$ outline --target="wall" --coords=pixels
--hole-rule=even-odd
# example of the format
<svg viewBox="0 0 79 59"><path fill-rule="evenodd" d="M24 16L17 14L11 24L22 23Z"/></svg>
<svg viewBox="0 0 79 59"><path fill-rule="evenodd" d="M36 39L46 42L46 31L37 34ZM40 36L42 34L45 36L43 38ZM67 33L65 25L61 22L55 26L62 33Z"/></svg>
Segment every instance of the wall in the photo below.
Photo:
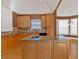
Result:
<svg viewBox="0 0 79 59"><path fill-rule="evenodd" d="M10 9L3 6L1 6L1 13L2 11L1 16L1 32L10 31L12 31L12 13Z"/></svg>

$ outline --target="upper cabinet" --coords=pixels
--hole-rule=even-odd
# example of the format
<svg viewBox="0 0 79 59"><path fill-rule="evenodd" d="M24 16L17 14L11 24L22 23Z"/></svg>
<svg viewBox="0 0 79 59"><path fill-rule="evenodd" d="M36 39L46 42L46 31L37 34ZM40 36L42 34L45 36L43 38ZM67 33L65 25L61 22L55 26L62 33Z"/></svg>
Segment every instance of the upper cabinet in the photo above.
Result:
<svg viewBox="0 0 79 59"><path fill-rule="evenodd" d="M50 28L53 27L54 23L54 15L52 14L48 14L47 16L46 14L47 26L48 27Z"/></svg>
<svg viewBox="0 0 79 59"><path fill-rule="evenodd" d="M55 17L57 17L53 14L48 14L46 15L47 27L47 34L50 36L55 36L56 34L56 21Z"/></svg>
<svg viewBox="0 0 79 59"><path fill-rule="evenodd" d="M49 35L49 36L55 36L56 35L56 17L55 14L43 14L43 15L19 15L17 16L17 19L16 19L17 21L16 22L17 23L17 28L27 28L28 29L28 28L31 29L32 28L34 29L34 28L37 28L37 29L40 28L38 25L40 25L41 24L41 32L47 32L47 35ZM38 21L35 20L39 20L40 22L38 23ZM33 23L33 26L32 26ZM39 24L37 25L37 24ZM41 20L41 21L40 20ZM41 22L41 23L40 23ZM39 23L40 23L40 24Z"/></svg>
<svg viewBox="0 0 79 59"><path fill-rule="evenodd" d="M42 16L41 17L41 21L42 23L41 22L42 28L46 28L46 16L44 15Z"/></svg>
<svg viewBox="0 0 79 59"><path fill-rule="evenodd" d="M17 28L30 28L30 16L18 16L17 19Z"/></svg>

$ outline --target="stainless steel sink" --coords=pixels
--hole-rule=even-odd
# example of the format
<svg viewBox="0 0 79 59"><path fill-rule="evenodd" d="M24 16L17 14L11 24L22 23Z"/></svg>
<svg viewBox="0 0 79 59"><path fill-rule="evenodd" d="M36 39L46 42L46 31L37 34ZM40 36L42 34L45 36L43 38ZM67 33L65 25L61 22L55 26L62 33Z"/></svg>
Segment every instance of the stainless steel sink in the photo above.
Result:
<svg viewBox="0 0 79 59"><path fill-rule="evenodd" d="M40 36L32 36L31 39L36 40L40 40Z"/></svg>
<svg viewBox="0 0 79 59"><path fill-rule="evenodd" d="M33 36L31 36L22 38L21 40L40 40L41 37L37 35Z"/></svg>

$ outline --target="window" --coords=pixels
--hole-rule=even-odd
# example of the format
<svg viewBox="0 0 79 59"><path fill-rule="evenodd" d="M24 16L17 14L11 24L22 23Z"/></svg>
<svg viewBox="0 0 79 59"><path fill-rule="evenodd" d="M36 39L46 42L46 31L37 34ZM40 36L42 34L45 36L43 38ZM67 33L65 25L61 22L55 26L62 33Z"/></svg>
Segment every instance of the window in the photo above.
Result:
<svg viewBox="0 0 79 59"><path fill-rule="evenodd" d="M73 18L75 19L71 19L70 24L71 22L70 29L70 35L77 35L77 18Z"/></svg>
<svg viewBox="0 0 79 59"><path fill-rule="evenodd" d="M57 22L57 34L59 35L63 35L74 36L78 36L78 22L77 24L78 20L77 22L78 19L76 18L72 18L74 19L58 19Z"/></svg>
<svg viewBox="0 0 79 59"><path fill-rule="evenodd" d="M62 34L63 35L67 34L68 36L69 32L68 29L69 31L68 23L70 22L67 20L58 20L58 34L61 35Z"/></svg>
<svg viewBox="0 0 79 59"><path fill-rule="evenodd" d="M39 19L32 19L31 22L31 29L34 30L40 30L41 28L41 20Z"/></svg>

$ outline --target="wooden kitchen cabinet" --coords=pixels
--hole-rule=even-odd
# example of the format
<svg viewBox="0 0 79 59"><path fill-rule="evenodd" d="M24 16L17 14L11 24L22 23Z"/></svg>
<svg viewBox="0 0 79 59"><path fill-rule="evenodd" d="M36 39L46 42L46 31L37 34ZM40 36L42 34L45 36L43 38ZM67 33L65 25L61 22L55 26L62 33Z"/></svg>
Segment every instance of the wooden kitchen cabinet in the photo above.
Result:
<svg viewBox="0 0 79 59"><path fill-rule="evenodd" d="M54 59L69 59L68 50L68 45L66 41L65 42L61 41L54 41Z"/></svg>
<svg viewBox="0 0 79 59"><path fill-rule="evenodd" d="M22 52L22 59L69 59L69 52L68 54L69 49L68 46L69 46L67 42L67 41L62 42L64 41L60 41L46 40L41 40L39 41L25 41L24 45L23 43Z"/></svg>
<svg viewBox="0 0 79 59"><path fill-rule="evenodd" d="M70 42L70 47L69 51L70 55L69 54L70 58L71 59L78 59L78 40L70 40L69 44Z"/></svg>
<svg viewBox="0 0 79 59"><path fill-rule="evenodd" d="M54 24L55 18L54 20L54 15L52 14L48 14L47 16L46 14L47 26L49 28L56 26Z"/></svg>
<svg viewBox="0 0 79 59"><path fill-rule="evenodd" d="M56 36L56 22L55 15L53 14L49 14L47 15L46 15L47 27L47 35L50 36Z"/></svg>
<svg viewBox="0 0 79 59"><path fill-rule="evenodd" d="M2 37L1 40L2 38L1 43L2 52L6 51L11 48L14 47L14 42L15 42L13 37L11 36L12 37L8 36L4 36L6 37Z"/></svg>
<svg viewBox="0 0 79 59"><path fill-rule="evenodd" d="M1 59L22 59L21 56L22 58L21 53L21 47L18 43L18 42L14 36L4 36L2 37L1 38Z"/></svg>
<svg viewBox="0 0 79 59"><path fill-rule="evenodd" d="M36 41L32 41L28 40L23 42L22 53L22 59L37 59L37 45Z"/></svg>
<svg viewBox="0 0 79 59"><path fill-rule="evenodd" d="M43 41L39 41L38 44L38 59L51 59L51 47L52 49L51 45L51 41L50 40L47 40Z"/></svg>
<svg viewBox="0 0 79 59"><path fill-rule="evenodd" d="M17 19L17 28L30 28L30 16L18 16Z"/></svg>
<svg viewBox="0 0 79 59"><path fill-rule="evenodd" d="M50 39L46 40L42 40L42 39L37 41L35 40L18 40L16 39L20 39L23 37L18 38L20 36L18 35L17 34L18 37L14 36L8 36L2 37L1 44L2 48L1 46L1 55L2 59L7 59L5 58L10 59L78 59L78 53L77 55L78 49L78 41L76 40L67 40L69 41L65 40L67 41L60 40L62 41L58 40L48 40ZM26 36L28 35L23 35Z"/></svg>
<svg viewBox="0 0 79 59"><path fill-rule="evenodd" d="M50 40L46 40L42 41L43 40L39 41L27 41L23 42L22 56L22 59L51 59L53 55L53 51L52 47L53 47ZM52 50L52 51L51 52L51 50Z"/></svg>
<svg viewBox="0 0 79 59"><path fill-rule="evenodd" d="M18 35L16 36L7 36L0 38L2 39L1 42L1 58L4 59L78 59L78 40L65 40L67 41L59 40L48 40L50 39L46 40L42 40L42 39L37 41L35 40L17 40L22 38L23 37L17 38L20 36ZM24 35L22 36L26 36L28 35Z"/></svg>
<svg viewBox="0 0 79 59"><path fill-rule="evenodd" d="M42 28L46 28L46 16L44 15L41 16Z"/></svg>

